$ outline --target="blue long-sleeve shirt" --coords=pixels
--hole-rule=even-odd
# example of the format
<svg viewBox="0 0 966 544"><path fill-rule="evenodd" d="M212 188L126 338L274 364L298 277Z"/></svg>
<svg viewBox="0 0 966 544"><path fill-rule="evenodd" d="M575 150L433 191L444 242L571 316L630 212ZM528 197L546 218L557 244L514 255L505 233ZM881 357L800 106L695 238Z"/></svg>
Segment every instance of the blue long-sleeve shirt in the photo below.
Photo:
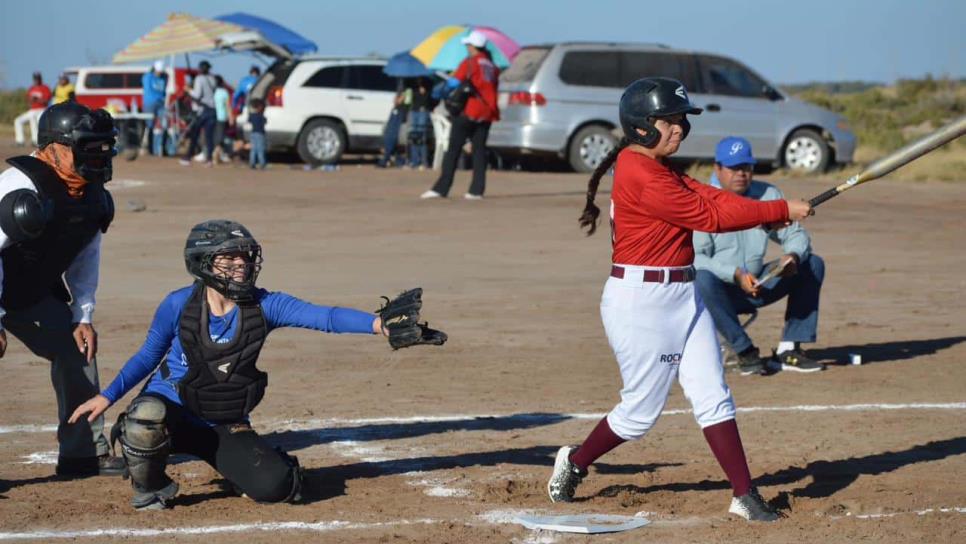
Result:
<svg viewBox="0 0 966 544"><path fill-rule="evenodd" d="M182 404L175 386L186 373L188 366L179 338L179 330L181 313L192 291L192 285L171 293L163 300L156 311L145 341L137 353L129 359L109 386L101 392L113 404L154 371L144 391L159 394L175 403ZM354 309L314 305L282 292L270 292L259 288L255 298L260 303L269 332L280 327L298 327L333 333L371 333L375 315ZM217 316L209 312L209 334L215 343L226 343L232 340L240 310L236 307L224 316ZM167 377L162 377L160 372L154 372L164 360L169 370Z"/></svg>
<svg viewBox="0 0 966 544"><path fill-rule="evenodd" d="M143 93L142 98L144 111L149 112L156 103L165 101L167 79L156 73L152 70L143 74L142 79L142 89Z"/></svg>
<svg viewBox="0 0 966 544"><path fill-rule="evenodd" d="M249 74L242 78L239 82L232 97L232 104L233 108L237 108L243 104L243 102L247 97L260 76L257 76Z"/></svg>

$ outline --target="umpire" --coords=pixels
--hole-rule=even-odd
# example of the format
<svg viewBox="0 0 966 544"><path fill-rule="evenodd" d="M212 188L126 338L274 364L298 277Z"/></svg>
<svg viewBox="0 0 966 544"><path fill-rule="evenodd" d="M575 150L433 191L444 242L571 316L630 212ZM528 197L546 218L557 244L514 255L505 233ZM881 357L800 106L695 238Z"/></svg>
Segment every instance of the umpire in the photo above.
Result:
<svg viewBox="0 0 966 544"><path fill-rule="evenodd" d="M70 100L48 108L39 119L38 151L31 155L7 159L13 167L0 174L0 280L0 358L6 350L8 330L37 355L51 361L51 380L57 397L59 453L56 474L65 477L123 474L124 460L110 455L108 443L103 435L103 418L71 424L67 420L76 408L99 389L96 364L97 336L92 324L99 267L101 237L110 224L114 213L113 200L103 184L111 179L116 134L111 116L105 110L93 110Z"/></svg>

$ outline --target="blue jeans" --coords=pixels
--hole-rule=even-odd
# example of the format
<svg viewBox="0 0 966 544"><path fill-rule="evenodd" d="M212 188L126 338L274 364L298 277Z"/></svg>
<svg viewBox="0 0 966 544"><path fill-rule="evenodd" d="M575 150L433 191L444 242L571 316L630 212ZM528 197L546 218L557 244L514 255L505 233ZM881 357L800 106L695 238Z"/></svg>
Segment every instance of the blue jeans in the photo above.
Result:
<svg viewBox="0 0 966 544"><path fill-rule="evenodd" d="M410 113L409 157L411 167L424 166L428 166L428 153L427 149L430 126L430 115L428 111L414 111Z"/></svg>
<svg viewBox="0 0 966 544"><path fill-rule="evenodd" d="M816 340L820 291L825 273L824 261L818 255L812 254L798 265L798 274L787 278L774 278L765 283L756 298L745 293L739 286L724 282L708 270L697 270L696 286L715 323L717 329L737 354L753 346L752 341L740 324L738 315L749 313L788 297L782 341L812 342Z"/></svg>
<svg viewBox="0 0 966 544"><path fill-rule="evenodd" d="M153 118L150 127L152 150L152 154L156 156L163 156L163 146L168 126L168 120L167 113L164 102L160 101L151 105L148 111L153 114Z"/></svg>
<svg viewBox="0 0 966 544"><path fill-rule="evenodd" d="M405 119L405 115L396 107L392 112L387 122L384 133L383 145L384 151L383 156L378 163L383 166L388 166L393 157L396 153L398 145L399 131Z"/></svg>
<svg viewBox="0 0 966 544"><path fill-rule="evenodd" d="M190 161L198 150L198 141L201 131L204 131L206 141L205 154L206 161L211 161L214 144L214 132L216 117L214 108L205 107L194 122L189 132L190 143L186 154L185 159Z"/></svg>
<svg viewBox="0 0 966 544"><path fill-rule="evenodd" d="M266 165L266 134L254 132L249 135L251 146L249 157L249 163L251 167L257 166L264 169Z"/></svg>

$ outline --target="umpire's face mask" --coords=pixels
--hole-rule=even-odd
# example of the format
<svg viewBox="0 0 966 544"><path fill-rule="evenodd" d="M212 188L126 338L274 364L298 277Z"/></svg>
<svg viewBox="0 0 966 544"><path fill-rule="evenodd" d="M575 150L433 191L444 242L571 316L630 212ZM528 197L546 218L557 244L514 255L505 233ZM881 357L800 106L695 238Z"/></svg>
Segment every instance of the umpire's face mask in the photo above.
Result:
<svg viewBox="0 0 966 544"><path fill-rule="evenodd" d="M98 109L89 115L85 115L73 130L71 136L73 143L71 147L74 157L74 168L79 175L88 181L94 183L104 183L112 179L112 160L117 153L116 146L116 130L109 114L103 110Z"/></svg>

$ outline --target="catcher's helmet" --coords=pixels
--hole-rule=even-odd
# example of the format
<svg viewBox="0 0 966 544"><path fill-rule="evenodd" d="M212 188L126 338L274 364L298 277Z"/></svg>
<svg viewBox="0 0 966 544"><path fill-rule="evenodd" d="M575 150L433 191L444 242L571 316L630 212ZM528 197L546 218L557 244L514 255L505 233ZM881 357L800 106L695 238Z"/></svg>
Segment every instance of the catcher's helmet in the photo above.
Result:
<svg viewBox="0 0 966 544"><path fill-rule="evenodd" d="M209 220L194 226L189 233L184 252L186 268L189 274L233 301L253 301L255 284L262 264L261 247L247 228L239 223L228 220ZM244 280L236 280L230 270L214 270L214 263L216 256L221 255L242 253L245 260Z"/></svg>
<svg viewBox="0 0 966 544"><path fill-rule="evenodd" d="M660 134L653 124L653 119L680 114L699 114L703 111L690 102L684 85L675 79L660 77L641 78L632 83L625 89L620 101L619 110L620 123L627 139L648 148L655 146L660 138ZM681 124L686 138L690 128L690 124L686 120ZM643 136L635 129L640 129L645 132Z"/></svg>
<svg viewBox="0 0 966 544"><path fill-rule="evenodd" d="M41 149L52 143L64 144L72 149L75 170L85 179L91 182L102 183L109 181L112 176L112 159L117 153L115 146L117 133L111 115L103 109L93 110L74 101L67 101L49 107L42 114L38 122L38 143Z"/></svg>

